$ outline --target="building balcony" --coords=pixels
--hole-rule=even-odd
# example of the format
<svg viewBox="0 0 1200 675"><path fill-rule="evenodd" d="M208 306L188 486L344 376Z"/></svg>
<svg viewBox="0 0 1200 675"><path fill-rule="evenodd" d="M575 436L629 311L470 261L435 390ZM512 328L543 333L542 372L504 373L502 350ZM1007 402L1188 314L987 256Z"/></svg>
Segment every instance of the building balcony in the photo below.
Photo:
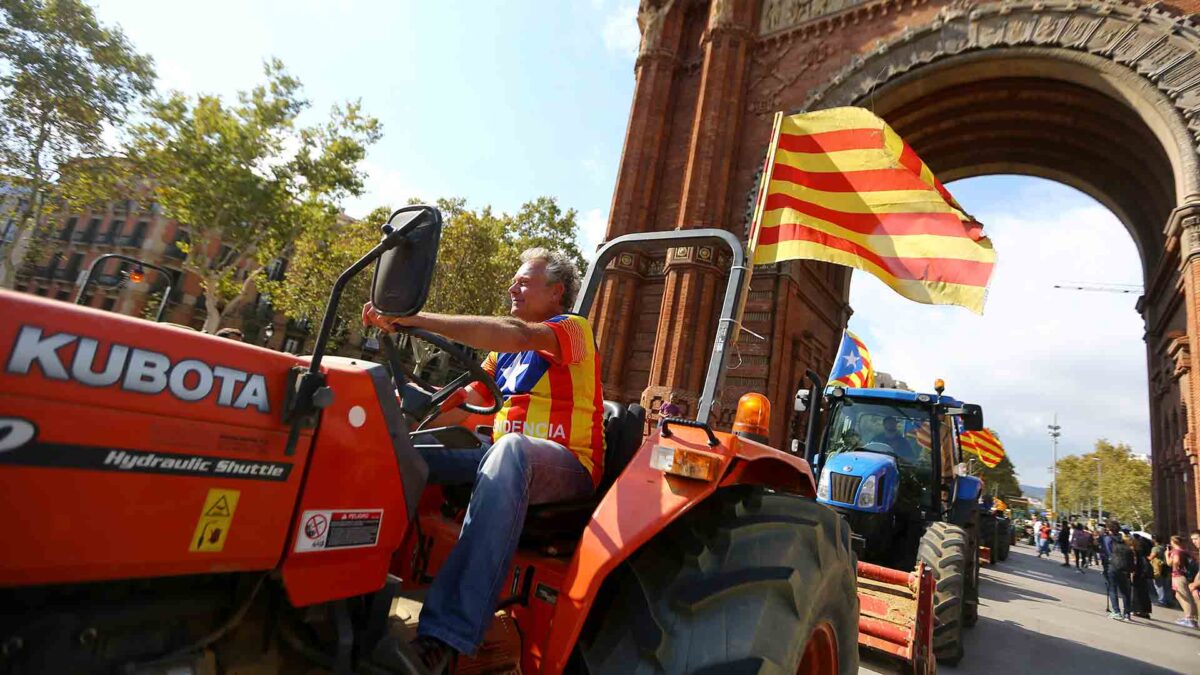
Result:
<svg viewBox="0 0 1200 675"><path fill-rule="evenodd" d="M164 255L169 258L183 261L188 256L176 246L173 244L166 248Z"/></svg>
<svg viewBox="0 0 1200 675"><path fill-rule="evenodd" d="M95 233L86 231L82 232L77 232L72 235L71 241L77 243L92 243L95 238Z"/></svg>
<svg viewBox="0 0 1200 675"><path fill-rule="evenodd" d="M126 235L128 236L123 236L116 239L116 246L131 248L142 248L144 238L132 235Z"/></svg>
<svg viewBox="0 0 1200 675"><path fill-rule="evenodd" d="M61 269L54 270L50 278L57 280L73 281L77 278L79 273L78 269L63 268Z"/></svg>

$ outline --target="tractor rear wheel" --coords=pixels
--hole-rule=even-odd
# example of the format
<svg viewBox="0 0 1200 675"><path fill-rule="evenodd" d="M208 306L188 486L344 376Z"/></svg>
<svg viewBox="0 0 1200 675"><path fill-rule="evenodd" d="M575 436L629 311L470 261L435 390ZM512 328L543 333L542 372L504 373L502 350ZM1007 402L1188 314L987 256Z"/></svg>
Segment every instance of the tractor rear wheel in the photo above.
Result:
<svg viewBox="0 0 1200 675"><path fill-rule="evenodd" d="M939 663L955 666L963 656L962 635L964 624L968 538L964 529L958 526L943 522L932 522L920 541L918 556L932 571L935 585L933 602L936 621L933 636L934 653Z"/></svg>
<svg viewBox="0 0 1200 675"><path fill-rule="evenodd" d="M856 576L848 525L830 509L809 499L770 493L760 488L737 487L721 490L676 521L622 564L605 582L578 643L572 664L586 673L816 673L858 673Z"/></svg>

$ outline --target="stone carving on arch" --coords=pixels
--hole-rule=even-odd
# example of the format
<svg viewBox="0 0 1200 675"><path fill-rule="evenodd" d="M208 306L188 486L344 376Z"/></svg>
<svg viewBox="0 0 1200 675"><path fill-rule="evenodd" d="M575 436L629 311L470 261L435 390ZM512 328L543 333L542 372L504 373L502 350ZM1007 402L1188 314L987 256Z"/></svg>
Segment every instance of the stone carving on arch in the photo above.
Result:
<svg viewBox="0 0 1200 675"><path fill-rule="evenodd" d="M877 42L867 54L857 56L822 87L812 92L799 111L855 104L885 85L925 65L956 56L987 50L1021 49L1054 51L1060 59L1072 57L1088 66L1102 61L1124 83L1136 88L1152 87L1157 97L1175 110L1168 123L1176 145L1192 150L1184 154L1178 177L1184 187L1183 194L1200 196L1200 164L1196 161L1200 145L1200 32L1189 17L1170 14L1155 3L1140 6L1093 0L1007 0L984 3L957 2L944 8L930 24L917 28L908 27L895 39Z"/></svg>

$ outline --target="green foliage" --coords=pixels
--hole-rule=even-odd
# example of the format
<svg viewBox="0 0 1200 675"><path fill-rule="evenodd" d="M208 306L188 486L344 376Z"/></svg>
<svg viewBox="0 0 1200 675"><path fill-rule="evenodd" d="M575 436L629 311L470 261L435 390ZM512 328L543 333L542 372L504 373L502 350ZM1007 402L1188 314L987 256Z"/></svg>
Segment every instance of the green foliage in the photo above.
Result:
<svg viewBox="0 0 1200 675"><path fill-rule="evenodd" d="M294 242L290 261L283 280L264 282L263 289L276 309L293 319L309 318L315 323L320 321L333 284L341 273L380 241L380 225L386 221L391 212L390 208L381 206L359 221L346 218L330 219L305 230ZM346 324L353 325L359 322L362 306L369 297L371 274L363 273L354 279L345 290L337 317Z"/></svg>
<svg viewBox="0 0 1200 675"><path fill-rule="evenodd" d="M999 496L1003 498L1016 497L1022 495L1017 474L1014 466L1006 453L996 467L989 468L978 461L973 465L973 474L982 478L985 483L985 490L987 494Z"/></svg>
<svg viewBox="0 0 1200 675"><path fill-rule="evenodd" d="M494 213L491 207L469 209L464 198L439 199L436 203L445 221L439 249L438 261L425 312L471 315L500 315L508 313L507 287L519 264L519 253L535 245L564 250L582 264L584 260L575 242L577 228L575 210L561 211L552 197L541 197L525 204L515 216ZM288 272L282 281L265 284L265 290L276 307L290 317L319 319L335 278L379 241L379 227L391 213L390 207L380 207L359 222L326 222L323 226L307 229L295 240ZM349 324L357 323L362 305L369 299L369 275L363 274L345 290L338 317Z"/></svg>
<svg viewBox="0 0 1200 675"><path fill-rule="evenodd" d="M1096 441L1094 452L1080 456L1074 455L1058 460L1058 506L1063 513L1096 508L1098 497L1102 498L1104 511L1125 524L1142 530L1153 521L1150 487L1151 472L1149 464L1133 457L1129 446L1125 444L1114 445L1105 439ZM1098 483L1096 458L1100 460L1100 478Z"/></svg>
<svg viewBox="0 0 1200 675"><path fill-rule="evenodd" d="M34 224L41 222L45 206L61 198L60 189L71 182L64 180L67 166L80 158L95 157L107 152L102 137L105 126L120 126L133 105L153 89L153 65L150 58L137 53L119 28L102 26L91 7L79 0L7 0L0 4L0 172L6 182L23 191L27 204L19 213L16 240L6 252L0 285L10 286L17 267L31 249L36 250Z"/></svg>
<svg viewBox="0 0 1200 675"><path fill-rule="evenodd" d="M203 328L210 333L245 300L252 296L260 270L310 232L328 233L336 222L339 201L362 192L363 175L358 168L368 146L380 138L379 122L363 114L358 102L334 107L325 123L298 129L295 120L310 105L301 95L301 84L275 59L265 65L266 82L238 95L235 105L211 95L201 95L193 100L176 91L150 104L148 120L132 127L128 145L129 175L150 178L149 188L169 216L188 226L191 244L179 247L187 254L182 266L202 278L207 297L208 317Z"/></svg>

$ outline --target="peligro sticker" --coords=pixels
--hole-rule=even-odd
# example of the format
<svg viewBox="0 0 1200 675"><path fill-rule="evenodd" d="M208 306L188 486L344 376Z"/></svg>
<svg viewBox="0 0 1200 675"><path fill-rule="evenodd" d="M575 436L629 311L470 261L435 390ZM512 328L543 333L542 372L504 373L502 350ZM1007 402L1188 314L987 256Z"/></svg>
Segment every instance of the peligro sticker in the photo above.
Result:
<svg viewBox="0 0 1200 675"><path fill-rule="evenodd" d="M377 546L384 509L364 509L362 510L307 510L302 513L294 550L296 553L370 547Z"/></svg>

